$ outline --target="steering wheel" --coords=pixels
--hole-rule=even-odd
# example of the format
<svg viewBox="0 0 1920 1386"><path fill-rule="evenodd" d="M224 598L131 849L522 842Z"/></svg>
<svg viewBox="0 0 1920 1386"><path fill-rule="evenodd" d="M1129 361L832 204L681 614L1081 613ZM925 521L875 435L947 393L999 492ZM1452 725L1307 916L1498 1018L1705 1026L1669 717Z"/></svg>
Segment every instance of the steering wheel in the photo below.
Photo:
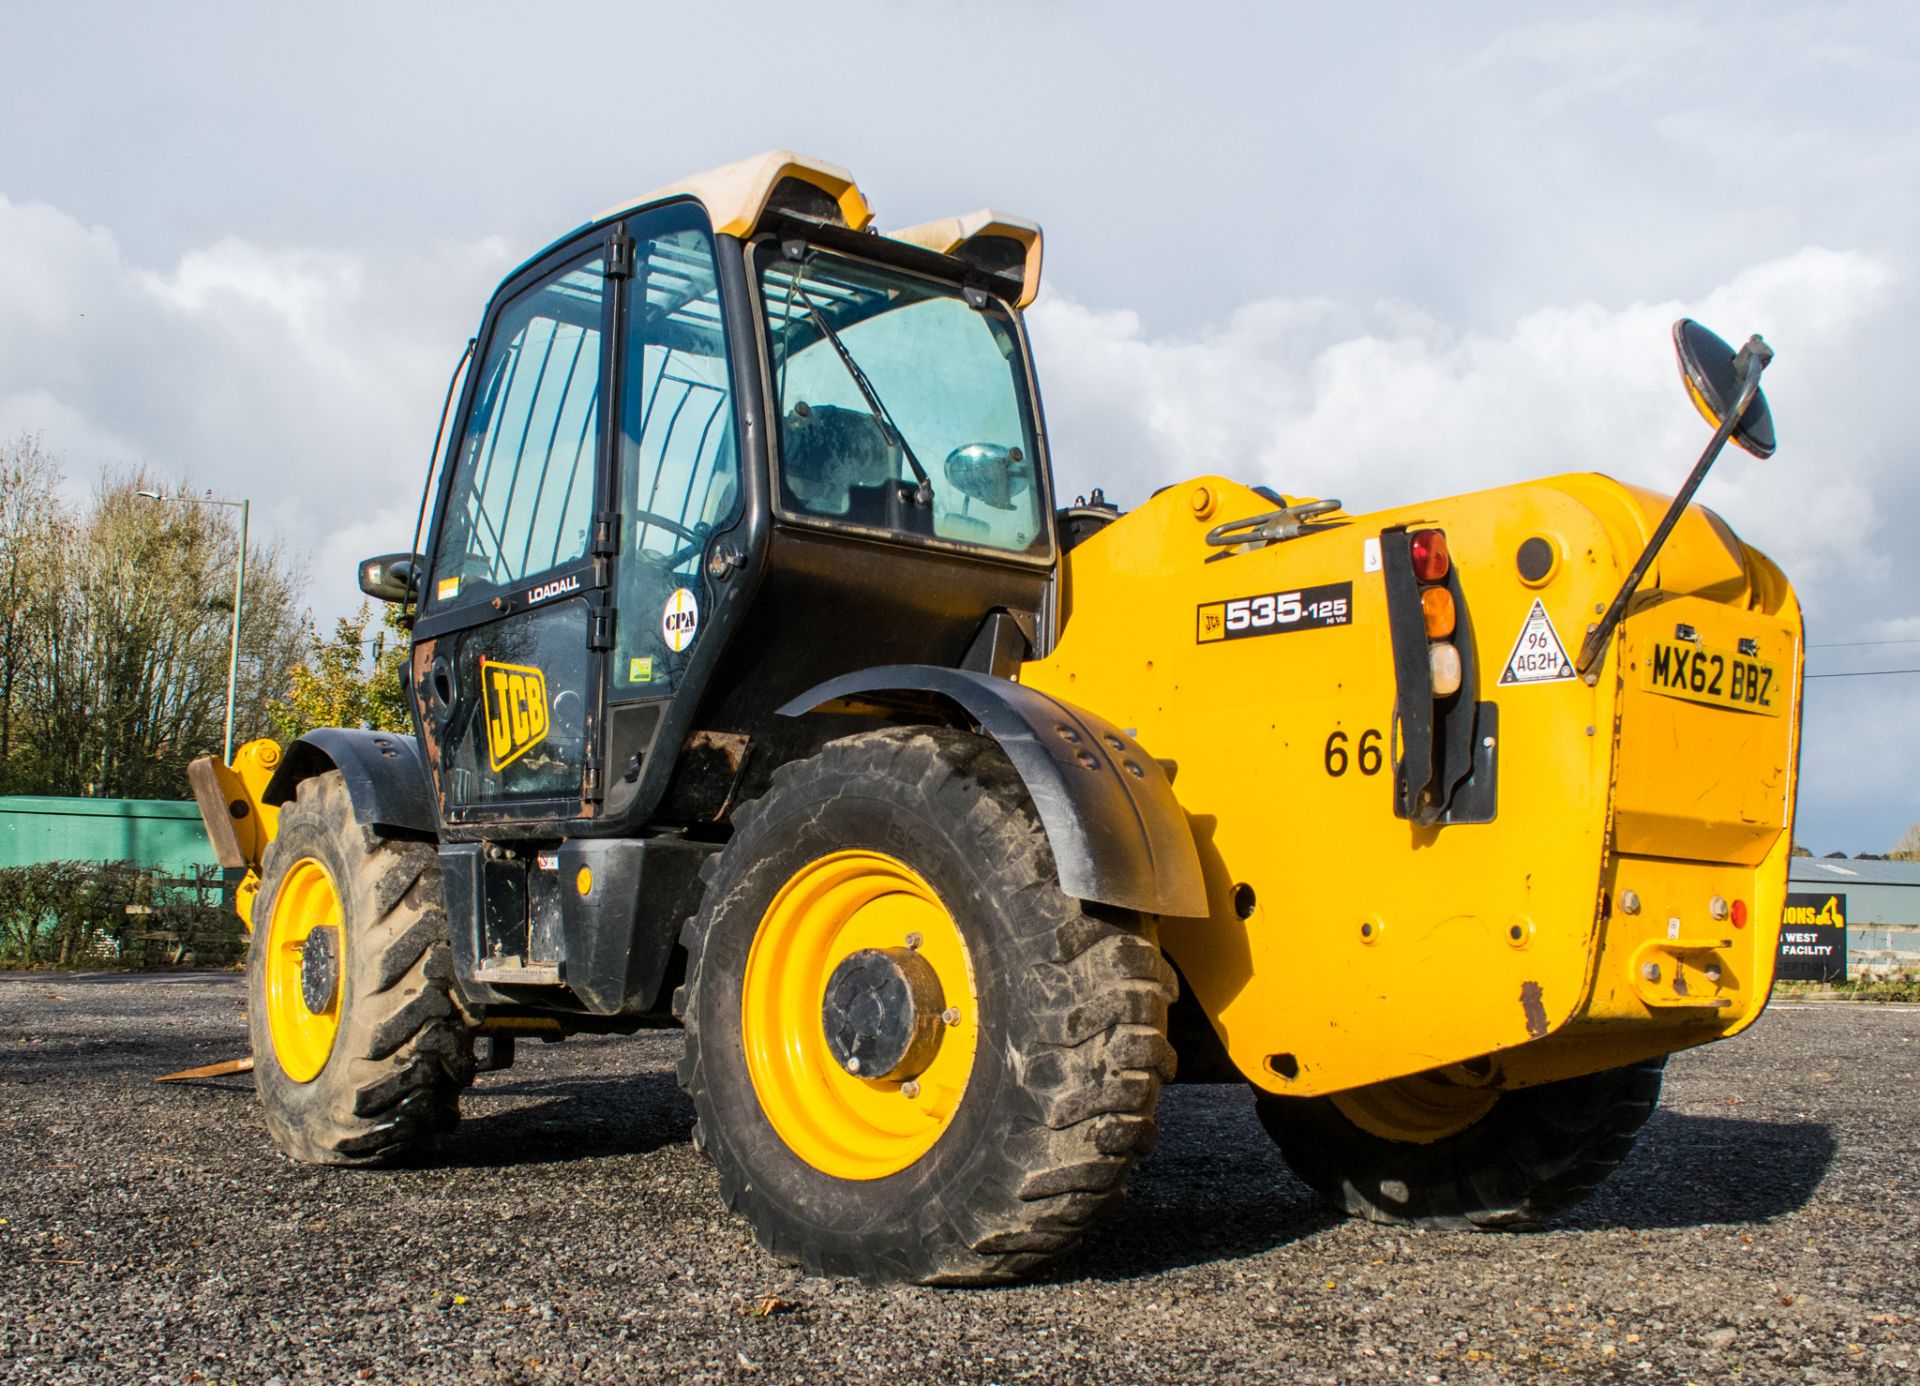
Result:
<svg viewBox="0 0 1920 1386"><path fill-rule="evenodd" d="M637 510L630 513L645 526L657 526L680 538L688 541L686 545L670 554L660 554L636 547L633 554L641 560L666 572L673 572L688 558L701 551L711 530L705 525L690 527L674 519L646 510Z"/></svg>

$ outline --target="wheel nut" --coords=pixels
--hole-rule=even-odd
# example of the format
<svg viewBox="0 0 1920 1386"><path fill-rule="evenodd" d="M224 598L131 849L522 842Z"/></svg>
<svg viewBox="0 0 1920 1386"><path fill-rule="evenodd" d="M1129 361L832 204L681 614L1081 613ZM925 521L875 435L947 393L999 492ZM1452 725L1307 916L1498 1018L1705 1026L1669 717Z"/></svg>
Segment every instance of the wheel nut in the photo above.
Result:
<svg viewBox="0 0 1920 1386"><path fill-rule="evenodd" d="M847 1072L851 1074L859 1074L861 1067L861 1060L856 1056L849 1056L845 1061L844 1066Z"/></svg>
<svg viewBox="0 0 1920 1386"><path fill-rule="evenodd" d="M917 1080L910 1079L903 1082L900 1090L902 1095L910 1100L918 1097L920 1090L920 1086Z"/></svg>
<svg viewBox="0 0 1920 1386"><path fill-rule="evenodd" d="M955 1026L959 1024L961 1019L961 1011L956 1007L949 1007L942 1014L942 1021L949 1026Z"/></svg>

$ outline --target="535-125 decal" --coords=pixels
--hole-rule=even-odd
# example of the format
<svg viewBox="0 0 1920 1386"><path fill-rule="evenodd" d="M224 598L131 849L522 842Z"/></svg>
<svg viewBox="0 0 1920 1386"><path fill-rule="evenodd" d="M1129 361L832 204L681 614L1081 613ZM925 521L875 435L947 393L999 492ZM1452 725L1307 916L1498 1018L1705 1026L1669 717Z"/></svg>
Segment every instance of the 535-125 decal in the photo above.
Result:
<svg viewBox="0 0 1920 1386"><path fill-rule="evenodd" d="M1352 583L1346 581L1286 591L1282 591L1199 605L1196 614L1196 642L1203 643L1345 625L1352 622Z"/></svg>

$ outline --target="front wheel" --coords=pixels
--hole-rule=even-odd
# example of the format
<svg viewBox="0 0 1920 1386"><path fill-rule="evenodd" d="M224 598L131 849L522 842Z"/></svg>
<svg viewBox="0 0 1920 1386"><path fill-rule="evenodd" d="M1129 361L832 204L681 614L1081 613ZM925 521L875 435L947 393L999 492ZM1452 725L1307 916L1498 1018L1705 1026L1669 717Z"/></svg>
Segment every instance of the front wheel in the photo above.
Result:
<svg viewBox="0 0 1920 1386"><path fill-rule="evenodd" d="M1344 1211L1380 1223L1448 1228L1521 1229L1539 1226L1553 1215L1582 1201L1625 1159L1658 1101L1666 1058L1661 1057L1601 1072L1510 1091L1478 1087L1458 1073L1421 1074L1319 1099L1256 1095L1258 1115L1295 1175Z"/></svg>
<svg viewBox="0 0 1920 1386"><path fill-rule="evenodd" d="M696 1141L717 1166L723 1195L772 1254L818 1273L951 1285L1009 1279L1073 1245L1154 1140L1157 1093L1174 1069L1165 1027L1173 974L1136 916L1086 907L1059 891L1050 849L1017 774L991 741L944 729L906 728L853 736L777 773L768 794L736 815L733 841L710 865L702 910L687 926L688 975L676 1001L687 1031L681 1081L697 1108Z"/></svg>
<svg viewBox="0 0 1920 1386"><path fill-rule="evenodd" d="M331 1164L368 1164L418 1148L457 1120L457 1095L473 1074L472 1046L451 999L452 972L436 851L430 843L385 839L355 821L342 776L332 771L303 781L280 815L278 833L265 854L248 959L248 1006L256 1085L275 1144L295 1160Z"/></svg>

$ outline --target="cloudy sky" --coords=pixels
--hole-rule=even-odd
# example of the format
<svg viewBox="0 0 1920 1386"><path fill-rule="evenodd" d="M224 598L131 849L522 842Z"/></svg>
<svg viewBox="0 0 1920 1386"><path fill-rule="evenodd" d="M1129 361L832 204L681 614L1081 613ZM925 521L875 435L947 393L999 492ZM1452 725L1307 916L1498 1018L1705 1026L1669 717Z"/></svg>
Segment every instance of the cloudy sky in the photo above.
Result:
<svg viewBox="0 0 1920 1386"><path fill-rule="evenodd" d="M1900 3L1563 8L1511 5L850 4L798 5L10 5L0 62L0 436L38 430L78 483L131 460L254 503L257 524L307 554L322 619L351 608L353 560L406 543L446 375L493 285L517 260L604 206L691 171L774 146L798 147L854 168L886 227L989 204L1039 219L1048 230L1048 285L1031 318L1063 492L1102 485L1125 503L1178 476L1212 470L1367 507L1587 467L1671 490L1704 440L1672 377L1666 327L1685 312L1736 340L1761 330L1780 353L1767 379L1783 446L1770 463L1728 456L1700 497L1784 565L1806 601L1814 674L1920 668L1920 588L1910 527L1920 505L1912 437L1920 246L1920 9ZM1920 812L1920 674L1810 682L1799 837L1815 850L1884 851Z"/></svg>

